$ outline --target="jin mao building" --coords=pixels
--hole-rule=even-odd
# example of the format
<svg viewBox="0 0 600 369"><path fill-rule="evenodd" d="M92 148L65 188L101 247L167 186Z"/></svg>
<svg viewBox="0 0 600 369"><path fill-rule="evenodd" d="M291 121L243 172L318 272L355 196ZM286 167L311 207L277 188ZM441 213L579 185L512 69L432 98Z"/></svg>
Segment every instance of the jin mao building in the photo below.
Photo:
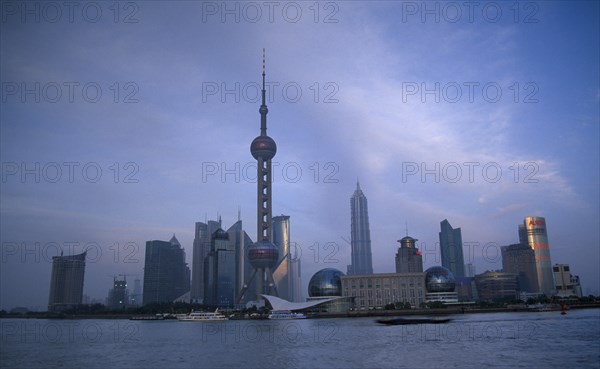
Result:
<svg viewBox="0 0 600 369"><path fill-rule="evenodd" d="M351 207L351 265L348 265L348 275L360 275L373 274L371 247L370 231L369 224L367 199L362 191L358 182L356 188L350 201Z"/></svg>

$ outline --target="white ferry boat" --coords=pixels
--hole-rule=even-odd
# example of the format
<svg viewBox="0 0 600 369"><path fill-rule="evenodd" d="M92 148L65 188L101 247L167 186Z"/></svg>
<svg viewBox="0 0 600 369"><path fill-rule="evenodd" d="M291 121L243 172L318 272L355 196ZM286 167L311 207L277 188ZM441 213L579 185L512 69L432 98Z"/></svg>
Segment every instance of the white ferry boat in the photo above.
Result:
<svg viewBox="0 0 600 369"><path fill-rule="evenodd" d="M297 313L286 311L274 311L267 317L270 319L278 320L297 319L306 319L307 317L302 313Z"/></svg>
<svg viewBox="0 0 600 369"><path fill-rule="evenodd" d="M228 320L228 317L221 313L216 310L213 312L205 312L193 311L189 314L184 316L179 316L178 319L180 321L196 321L200 322L221 321Z"/></svg>

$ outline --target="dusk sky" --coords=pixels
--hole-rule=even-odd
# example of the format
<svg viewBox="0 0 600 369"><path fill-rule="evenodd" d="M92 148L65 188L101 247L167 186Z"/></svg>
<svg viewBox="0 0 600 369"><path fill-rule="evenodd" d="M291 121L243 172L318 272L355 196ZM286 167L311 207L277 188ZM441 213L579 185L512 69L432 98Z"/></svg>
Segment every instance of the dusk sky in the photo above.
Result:
<svg viewBox="0 0 600 369"><path fill-rule="evenodd" d="M517 226L528 216L546 217L552 263L569 263L572 273L580 276L584 294L599 294L600 232L599 166L600 34L598 2L335 2L249 2L141 1L137 2L84 2L71 9L61 2L2 2L0 42L2 95L0 118L2 176L0 201L2 256L0 271L0 309L22 306L45 311L48 304L52 255L88 252L84 289L86 296L104 300L116 273L142 279L146 240L168 240L175 234L185 249L191 269L194 222L221 218L225 229L237 221L239 208L246 232L256 241L256 165L248 147L260 128L258 88L262 71L262 49L266 48L266 79L268 83L268 133L279 146L274 160L273 215L290 215L292 241L301 249L303 295L311 275L328 266L345 272L350 260L350 199L358 181L368 200L374 272L395 272L393 259L406 227L423 252L425 268L440 264L438 234L442 219L462 229L465 263L474 262L478 273L502 268L499 246L518 242Z"/></svg>

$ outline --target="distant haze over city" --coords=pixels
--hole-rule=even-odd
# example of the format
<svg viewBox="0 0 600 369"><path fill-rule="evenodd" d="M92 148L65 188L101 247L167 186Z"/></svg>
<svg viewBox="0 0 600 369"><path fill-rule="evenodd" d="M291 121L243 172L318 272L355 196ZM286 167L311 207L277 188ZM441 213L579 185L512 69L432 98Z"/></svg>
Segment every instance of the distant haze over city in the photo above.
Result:
<svg viewBox="0 0 600 369"><path fill-rule="evenodd" d="M191 269L195 222L221 219L225 230L241 218L245 232L256 242L256 162L250 153L250 143L259 134L262 51L265 47L269 135L277 142L277 155L273 160L273 215L289 215L291 239L299 253L304 297L311 275L325 267L345 271L350 262L350 200L358 182L368 202L373 272L395 272L394 256L403 236L416 237L424 269L441 264L438 231L444 218L462 231L464 262L474 264L477 272L502 269L500 246L519 243L518 226L528 216L545 217L552 264L569 264L573 275L579 275L584 295L600 292L599 105L599 2L483 2L473 9L454 2L460 13L443 2L277 2L271 7L262 2L93 2L70 8L62 3L27 2L2 2L1 33L1 68L0 151L2 166L0 202L0 309L23 308L47 310L53 256L87 252L83 294L104 303L116 275L127 275L127 282L143 278L145 243L151 240L168 241L175 234L184 249Z"/></svg>

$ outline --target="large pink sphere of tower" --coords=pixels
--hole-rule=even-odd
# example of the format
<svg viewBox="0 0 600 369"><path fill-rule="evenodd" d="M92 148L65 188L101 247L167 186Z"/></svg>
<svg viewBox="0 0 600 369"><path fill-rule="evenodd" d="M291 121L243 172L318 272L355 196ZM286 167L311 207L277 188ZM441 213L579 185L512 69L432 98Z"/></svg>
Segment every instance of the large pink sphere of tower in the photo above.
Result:
<svg viewBox="0 0 600 369"><path fill-rule="evenodd" d="M273 268L276 264L279 259L279 252L277 247L273 243L266 241L258 241L248 248L248 256L250 263L254 268L258 269L269 268Z"/></svg>
<svg viewBox="0 0 600 369"><path fill-rule="evenodd" d="M277 146L274 140L270 136L262 135L257 137L252 141L250 149L251 153L256 160L261 157L265 160L269 160L273 158L277 151Z"/></svg>

